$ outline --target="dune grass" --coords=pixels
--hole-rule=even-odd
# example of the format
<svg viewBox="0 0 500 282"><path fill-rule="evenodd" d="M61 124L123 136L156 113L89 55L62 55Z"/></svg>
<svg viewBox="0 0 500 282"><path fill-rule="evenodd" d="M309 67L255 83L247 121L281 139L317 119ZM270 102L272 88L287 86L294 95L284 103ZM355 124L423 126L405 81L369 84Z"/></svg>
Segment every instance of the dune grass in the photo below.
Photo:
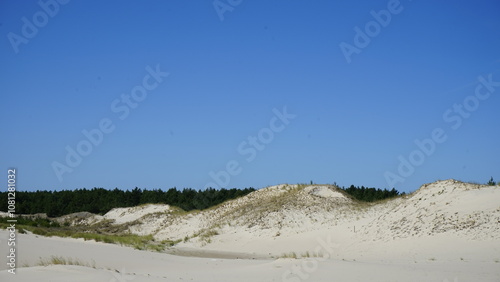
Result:
<svg viewBox="0 0 500 282"><path fill-rule="evenodd" d="M16 226L17 232L22 234L28 232L28 231L41 236L49 237L78 238L84 239L85 241L92 240L99 242L114 244L131 247L140 250L147 250L160 252L164 250L166 247L175 245L179 241L168 241L156 242L152 235L142 236L121 232L117 234L102 233L99 229L95 228L89 231L77 228L64 226L52 227L43 226L31 224L18 224ZM0 228L4 229L9 226L7 223L0 222Z"/></svg>
<svg viewBox="0 0 500 282"><path fill-rule="evenodd" d="M296 253L294 252L289 252L291 253L286 253L281 256L281 258L290 258L297 259L298 257Z"/></svg>
<svg viewBox="0 0 500 282"><path fill-rule="evenodd" d="M118 235L110 234L102 234L82 232L76 232L69 230L60 231L56 230L48 230L38 229L33 231L34 234L51 237L54 236L61 237L80 238L86 241L93 240L97 242L101 242L126 246L132 247L139 250L147 250L160 252L165 249L166 245L161 242L159 243L155 242L152 235L145 236L141 236L133 234L122 234ZM172 245L170 242L168 245Z"/></svg>
<svg viewBox="0 0 500 282"><path fill-rule="evenodd" d="M37 266L61 265L72 265L90 267L95 269L96 268L95 261L92 260L92 263L85 263L78 259L68 258L67 258L60 256L52 256L48 259L40 258L40 260L37 264Z"/></svg>
<svg viewBox="0 0 500 282"><path fill-rule="evenodd" d="M304 252L306 253L297 254L296 252L285 253L280 256L280 258L291 258L296 259L313 258L320 258L324 257L324 254L319 252L317 253L312 253L308 251Z"/></svg>

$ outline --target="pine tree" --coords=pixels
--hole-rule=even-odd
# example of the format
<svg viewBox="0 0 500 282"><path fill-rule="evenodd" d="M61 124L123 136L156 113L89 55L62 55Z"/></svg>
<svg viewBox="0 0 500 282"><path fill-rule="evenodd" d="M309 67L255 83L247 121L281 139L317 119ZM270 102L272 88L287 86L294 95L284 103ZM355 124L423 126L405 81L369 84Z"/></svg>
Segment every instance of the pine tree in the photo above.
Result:
<svg viewBox="0 0 500 282"><path fill-rule="evenodd" d="M491 177L489 181L488 180L487 185L494 186L495 184L495 180L494 182L493 177Z"/></svg>

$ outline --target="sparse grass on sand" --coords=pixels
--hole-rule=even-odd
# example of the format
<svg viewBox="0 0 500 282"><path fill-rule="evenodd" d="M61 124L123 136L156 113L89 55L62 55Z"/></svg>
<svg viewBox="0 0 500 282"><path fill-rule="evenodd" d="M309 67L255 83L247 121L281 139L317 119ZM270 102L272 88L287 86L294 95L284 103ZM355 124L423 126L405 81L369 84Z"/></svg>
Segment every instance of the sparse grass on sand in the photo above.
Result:
<svg viewBox="0 0 500 282"><path fill-rule="evenodd" d="M289 252L291 253L286 253L281 256L281 258L290 258L297 259L298 257L296 253L294 252Z"/></svg>
<svg viewBox="0 0 500 282"><path fill-rule="evenodd" d="M60 256L52 256L48 259L40 258L40 260L37 264L37 266L61 265L72 265L90 267L95 269L96 268L95 261L92 261L92 263L85 263L78 259L68 258L67 258Z"/></svg>
<svg viewBox="0 0 500 282"><path fill-rule="evenodd" d="M15 226L23 232L29 231L37 235L49 237L53 236L58 237L81 238L85 240L93 240L97 242L101 242L132 247L139 250L147 250L161 252L168 246L173 246L180 241L169 241L155 242L155 241L152 235L142 236L131 234L100 234L96 232L81 231L70 227L39 227L26 225ZM3 223L0 223L0 228L4 228Z"/></svg>
<svg viewBox="0 0 500 282"><path fill-rule="evenodd" d="M73 232L69 232L48 231L48 234L40 234L38 235L49 236L67 237L76 238L81 238L85 240L93 240L97 242L101 242L115 244L132 247L139 250L148 250L162 252L167 244L171 246L173 242L167 242L164 245L162 242L158 243L155 242L152 235L145 236L141 236L133 234L116 235L104 234ZM36 232L33 233L37 234Z"/></svg>
<svg viewBox="0 0 500 282"><path fill-rule="evenodd" d="M309 258L313 258L324 257L324 254L320 253L310 253L308 250L307 252L300 254L298 254L295 252L286 253L281 255L280 258L291 258L296 259Z"/></svg>

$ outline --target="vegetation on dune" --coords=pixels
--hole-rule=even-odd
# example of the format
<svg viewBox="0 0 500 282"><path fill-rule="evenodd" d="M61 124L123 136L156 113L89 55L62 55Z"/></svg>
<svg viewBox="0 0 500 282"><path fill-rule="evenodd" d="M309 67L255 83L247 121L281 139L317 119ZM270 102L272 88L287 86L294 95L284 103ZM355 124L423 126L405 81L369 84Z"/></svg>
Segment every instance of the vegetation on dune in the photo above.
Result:
<svg viewBox="0 0 500 282"><path fill-rule="evenodd" d="M493 186L496 185L500 185L500 182L496 183L495 182L492 176L489 181L488 180L487 185Z"/></svg>
<svg viewBox="0 0 500 282"><path fill-rule="evenodd" d="M62 227L59 223L46 218L34 217L35 218L21 217L16 217L16 224L17 226L24 225L22 226L39 227L49 228L52 227ZM11 218L4 217L0 217L0 227L2 223L3 224L8 224L7 220Z"/></svg>
<svg viewBox="0 0 500 282"><path fill-rule="evenodd" d="M16 229L17 229L19 233L25 233L28 231L40 236L53 237L51 236L61 237L80 238L86 240L92 240L99 242L109 243L132 247L141 250L163 251L165 247L172 246L175 242L166 241L156 242L155 241L152 235L142 236L127 233L123 234L105 234L99 229L99 225L86 231L84 228L61 226L56 222L49 219L36 218L30 219L29 218L17 217ZM0 228L4 229L11 224L6 221L10 218L0 218Z"/></svg>
<svg viewBox="0 0 500 282"><path fill-rule="evenodd" d="M190 188L186 188L180 191L175 188L164 191L160 189L150 190L143 190L136 187L136 189L124 191L117 188L113 190L108 190L101 188L68 190L58 191L31 191L33 192L20 191L16 192L16 214L28 214L45 213L50 217L56 217L72 213L85 211L97 214L104 214L114 208L123 207L130 207L148 203L157 204L166 204L178 207L186 211L206 209L231 199L247 195L255 190L254 188L236 189L218 189L209 188L205 190L195 190ZM7 211L7 201L0 201L0 211ZM0 192L0 199L7 199L7 192Z"/></svg>
<svg viewBox="0 0 500 282"><path fill-rule="evenodd" d="M44 259L40 258L40 261L36 264L39 266L60 265L73 265L89 267L96 268L95 261L92 260L92 263L85 263L80 260L76 258L75 259L71 258L72 257L67 258L60 256L51 256L50 259Z"/></svg>
<svg viewBox="0 0 500 282"><path fill-rule="evenodd" d="M340 188L350 195L356 199L360 201L368 202L372 202L386 199L395 197L400 195L404 195L405 193L401 193L394 188L391 190L375 188L369 188L363 186L359 187L352 185L348 188L342 187Z"/></svg>

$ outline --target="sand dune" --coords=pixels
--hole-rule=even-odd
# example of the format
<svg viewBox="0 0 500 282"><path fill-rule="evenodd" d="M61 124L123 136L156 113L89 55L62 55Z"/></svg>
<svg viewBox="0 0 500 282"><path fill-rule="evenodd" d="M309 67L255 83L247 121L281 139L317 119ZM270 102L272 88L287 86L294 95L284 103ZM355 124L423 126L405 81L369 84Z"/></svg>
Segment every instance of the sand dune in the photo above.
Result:
<svg viewBox="0 0 500 282"><path fill-rule="evenodd" d="M15 280L5 270L0 272L1 281L138 281L289 281L500 281L500 187L479 185L447 180L425 185L410 195L373 204L360 203L331 185L279 185L262 189L205 211L185 213L167 205L145 205L137 207L115 209L102 216L86 214L64 218L76 225L89 226L104 221L109 221L127 231L141 235L152 234L157 241L166 240L177 241L176 245L163 253L141 251L119 246L66 238L45 238L29 234L19 234L19 262L31 267L20 268ZM35 266L43 259L52 255L77 259L84 265ZM0 238L6 238L7 232L1 231Z"/></svg>

